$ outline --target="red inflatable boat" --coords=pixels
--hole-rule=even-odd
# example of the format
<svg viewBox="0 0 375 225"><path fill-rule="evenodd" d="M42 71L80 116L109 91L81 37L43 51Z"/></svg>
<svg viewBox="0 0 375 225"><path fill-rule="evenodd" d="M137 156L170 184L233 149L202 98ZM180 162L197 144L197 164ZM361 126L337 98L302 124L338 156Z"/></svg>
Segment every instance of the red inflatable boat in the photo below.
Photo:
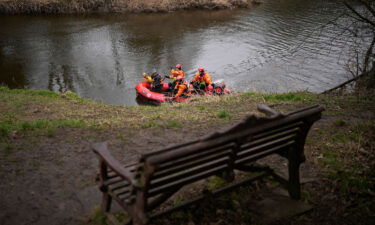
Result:
<svg viewBox="0 0 375 225"><path fill-rule="evenodd" d="M160 102L181 102L185 101L190 97L181 97L175 98L168 96L167 92L168 88L168 83L163 83L162 91L165 93L162 93L154 92L149 89L151 86L151 84L147 82L141 82L137 84L135 88L137 92L137 95L139 95L143 97L148 100L152 100Z"/></svg>
<svg viewBox="0 0 375 225"><path fill-rule="evenodd" d="M192 97L190 96L199 95L196 91L192 91L192 95L187 97L180 97L174 98L169 95L168 94L168 83L163 83L162 92L163 93L154 92L150 90L151 84L147 82L141 82L137 84L135 88L137 93L137 97L147 101L166 102L182 102L186 101ZM215 88L212 89L214 90L205 90L203 96L222 95L226 94L230 94L231 92L229 89L225 88L225 84L222 82L217 82L219 83L215 83ZM189 88L192 89L192 86Z"/></svg>

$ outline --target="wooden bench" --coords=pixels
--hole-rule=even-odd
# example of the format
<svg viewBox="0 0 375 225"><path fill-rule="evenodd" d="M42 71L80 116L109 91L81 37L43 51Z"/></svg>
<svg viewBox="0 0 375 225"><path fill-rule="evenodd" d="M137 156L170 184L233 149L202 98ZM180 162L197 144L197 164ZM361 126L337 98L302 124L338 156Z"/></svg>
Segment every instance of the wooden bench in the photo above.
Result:
<svg viewBox="0 0 375 225"><path fill-rule="evenodd" d="M321 118L321 113L324 109L318 105L306 108L286 114L279 113L265 105L259 105L258 110L268 116L263 118L252 114L240 122L223 131L213 133L203 138L157 151L143 154L138 162L132 165L121 165L110 153L105 142L97 144L92 148L100 160L100 189L103 193L102 208L108 215L110 210L112 199L116 200L121 207L130 215L132 223L136 225L147 224L150 218L175 210L202 199L203 195L155 214L155 209L167 200L185 185L216 175L221 176L225 173L225 178L229 180L234 177L235 171L259 172L256 176L237 183L233 182L228 186L212 191L209 195L215 195L223 191L227 191L241 185L247 184L266 175L271 175L286 187L291 197L295 199L300 199L300 187L299 166L305 160L304 147L307 134L313 123ZM285 179L275 173L268 167L258 167L253 165L254 161L272 154L278 154L287 159L289 178Z"/></svg>

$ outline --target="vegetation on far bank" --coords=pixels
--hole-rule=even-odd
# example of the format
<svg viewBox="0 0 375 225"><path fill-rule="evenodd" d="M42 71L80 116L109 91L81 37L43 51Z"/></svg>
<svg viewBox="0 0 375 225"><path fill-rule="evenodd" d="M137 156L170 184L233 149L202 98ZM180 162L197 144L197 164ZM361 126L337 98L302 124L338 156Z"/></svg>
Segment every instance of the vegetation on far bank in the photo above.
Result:
<svg viewBox="0 0 375 225"><path fill-rule="evenodd" d="M99 0L0 0L0 14L52 14L71 13L114 12L166 12L187 9L213 9L236 8L247 8L259 4L259 0L115 0L111 1Z"/></svg>

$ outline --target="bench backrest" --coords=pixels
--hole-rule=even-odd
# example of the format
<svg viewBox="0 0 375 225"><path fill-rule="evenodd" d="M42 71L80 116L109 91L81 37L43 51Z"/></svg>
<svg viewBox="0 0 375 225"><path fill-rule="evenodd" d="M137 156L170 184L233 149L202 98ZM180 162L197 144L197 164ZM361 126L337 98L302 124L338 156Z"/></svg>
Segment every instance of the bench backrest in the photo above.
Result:
<svg viewBox="0 0 375 225"><path fill-rule="evenodd" d="M141 157L141 163L139 176L142 182L147 189L147 196L152 196L169 191L171 191L184 185L219 173L223 171L236 169L236 167L250 162L271 154L280 153L291 150L297 152L297 154L303 154L303 148L307 133L312 124L321 117L322 107L318 106L314 106L293 112L286 115L280 114L263 105L258 109L271 116L268 117L250 116L244 120L221 132L217 132L198 140L151 153L145 154Z"/></svg>

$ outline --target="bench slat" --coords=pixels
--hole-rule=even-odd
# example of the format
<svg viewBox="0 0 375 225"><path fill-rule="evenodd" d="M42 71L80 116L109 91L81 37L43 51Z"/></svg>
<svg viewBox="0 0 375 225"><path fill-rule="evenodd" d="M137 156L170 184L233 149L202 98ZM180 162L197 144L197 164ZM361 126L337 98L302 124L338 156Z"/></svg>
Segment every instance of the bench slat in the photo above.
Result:
<svg viewBox="0 0 375 225"><path fill-rule="evenodd" d="M159 170L154 174L153 179L159 178L163 176L166 176L170 174L178 173L179 171L183 171L190 168L198 166L203 164L226 156L231 153L231 152L230 148L229 150L227 149L226 151L218 152L214 154L210 154L203 157L198 157L193 160L189 160L185 161L182 163L178 163L172 167L168 167L167 169L163 169Z"/></svg>
<svg viewBox="0 0 375 225"><path fill-rule="evenodd" d="M227 169L227 165L222 165L209 170L203 170L202 172L194 174L193 176L187 177L183 179L177 180L178 181L168 183L162 186L159 186L148 190L149 197L159 194L180 186L191 183L204 178L214 175Z"/></svg>
<svg viewBox="0 0 375 225"><path fill-rule="evenodd" d="M243 142L241 146L241 151L250 148L257 146L258 146L271 142L275 140L281 139L281 138L289 136L298 137L298 132L301 130L298 128L293 128L295 129L285 131L281 133L275 134L269 136L265 136L261 138L257 139L255 139L249 138L247 142Z"/></svg>
<svg viewBox="0 0 375 225"><path fill-rule="evenodd" d="M183 155L172 160L172 159L162 163L158 164L158 170L171 168L177 165L196 160L198 158L203 157L224 151L224 150L233 148L236 144L232 142L221 145L211 147L213 148L207 149L201 149L201 151L197 151L193 154L189 154Z"/></svg>
<svg viewBox="0 0 375 225"><path fill-rule="evenodd" d="M268 130L259 133L259 134L252 135L249 137L253 140L260 139L267 136L271 136L275 134L276 134L292 129L296 128L300 128L304 123L301 121L298 122L289 124L287 124L282 126L277 128L278 129L273 129L266 131Z"/></svg>
<svg viewBox="0 0 375 225"><path fill-rule="evenodd" d="M117 193L117 197L121 199L128 199L126 198L130 197L131 191L130 193L130 189L126 189L128 190L125 190L122 192Z"/></svg>
<svg viewBox="0 0 375 225"><path fill-rule="evenodd" d="M275 140L263 143L259 145L251 145L251 143L247 144L244 146L242 146L237 154L237 158L240 159L243 157L245 157L250 154L254 154L262 151L266 151L266 150L274 147L275 146L280 145L284 143L295 139L297 136L296 134L292 134L287 136L286 136Z"/></svg>
<svg viewBox="0 0 375 225"><path fill-rule="evenodd" d="M151 164L159 165L164 164L164 165L175 160L202 152L209 151L212 149L220 147L229 143L231 143L230 141L224 142L219 141L217 142L212 142L206 141L208 142L202 142L196 143L190 146L185 146L180 149L175 149L171 151L164 152L160 154L153 154L153 155L149 157L146 155L143 156L143 161L147 161Z"/></svg>
<svg viewBox="0 0 375 225"><path fill-rule="evenodd" d="M110 192L116 195L117 196L121 194L122 193L126 193L131 191L131 187L129 186L122 186L122 187L115 189L117 190L111 190L110 188Z"/></svg>
<svg viewBox="0 0 375 225"><path fill-rule="evenodd" d="M108 186L113 185L120 182L123 182L123 178L120 178L122 177L115 175L117 176L112 176L112 177L104 181L103 184Z"/></svg>
<svg viewBox="0 0 375 225"><path fill-rule="evenodd" d="M127 182L121 182L123 183L118 183L114 185L109 186L109 189L113 192L119 189L128 187L129 186L131 185Z"/></svg>
<svg viewBox="0 0 375 225"><path fill-rule="evenodd" d="M229 156L224 156L215 160L207 162L203 164L192 167L185 170L179 171L176 173L166 176L154 179L152 177L150 182L151 188L169 183L181 179L183 179L201 171L221 166L222 165L226 165L228 162L230 158Z"/></svg>
<svg viewBox="0 0 375 225"><path fill-rule="evenodd" d="M250 154L246 157L244 157L235 161L235 165L245 164L263 157L277 152L287 148L295 144L295 141L290 141L286 143L269 149L265 151L260 152L255 154Z"/></svg>

